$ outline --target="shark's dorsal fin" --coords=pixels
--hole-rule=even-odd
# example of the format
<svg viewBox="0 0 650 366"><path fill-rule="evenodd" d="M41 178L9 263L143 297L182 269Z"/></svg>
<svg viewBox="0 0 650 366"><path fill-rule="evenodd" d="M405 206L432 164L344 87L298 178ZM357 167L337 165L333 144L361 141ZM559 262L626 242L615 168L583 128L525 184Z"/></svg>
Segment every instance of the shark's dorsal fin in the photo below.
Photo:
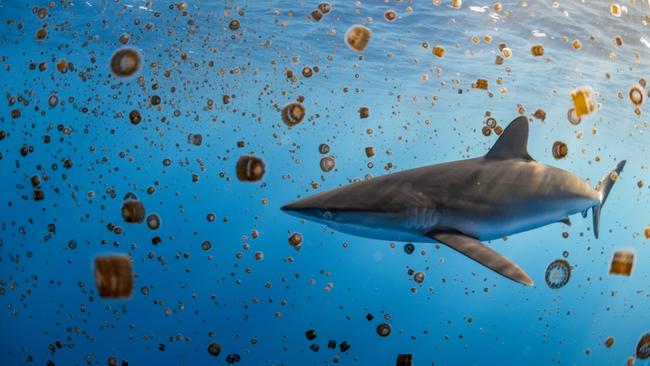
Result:
<svg viewBox="0 0 650 366"><path fill-rule="evenodd" d="M527 148L528 134L529 128L527 118L524 116L520 116L511 122L502 133L494 145L486 155L487 158L502 159L515 159L534 160L528 153Z"/></svg>

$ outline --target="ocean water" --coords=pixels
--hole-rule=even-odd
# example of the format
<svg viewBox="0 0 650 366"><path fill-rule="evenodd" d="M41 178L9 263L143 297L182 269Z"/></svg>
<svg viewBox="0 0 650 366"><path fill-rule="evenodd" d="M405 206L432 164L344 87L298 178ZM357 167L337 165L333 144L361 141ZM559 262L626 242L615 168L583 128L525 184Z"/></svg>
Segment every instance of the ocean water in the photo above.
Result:
<svg viewBox="0 0 650 366"><path fill-rule="evenodd" d="M635 108L628 96L629 89L650 76L650 30L646 25L647 1L623 1L620 17L612 15L609 1L503 1L498 12L491 2L465 1L455 10L450 1L335 1L319 22L309 17L318 1L71 1L31 2L0 0L0 71L4 98L0 114L0 191L0 365L38 365L221 365L237 354L241 365L395 365L398 354L412 354L414 365L623 365L635 354L639 339L650 329L649 304L650 253L645 236L649 200L647 103ZM600 239L594 239L591 217L572 216L572 226L558 223L487 243L528 271L536 285L528 288L502 277L442 245L417 243L409 256L403 243L360 238L287 215L279 209L288 202L359 180L422 166L484 155L498 136L482 134L489 113L502 128L519 115L530 116L529 153L538 161L565 169L594 184L621 160L628 160L602 212ZM129 254L135 275L132 295L124 300L99 297L94 270L96 256ZM122 204L129 192L161 220L157 230L123 220ZM591 87L598 108L575 125L567 120L573 89ZM141 68L132 77L118 77L111 70L111 56L126 46L141 53ZM265 175L257 182L240 182L235 171L238 158L255 154L265 163ZM548 264L564 258L573 268L567 285L552 290L544 280ZM608 274L612 254L620 249L634 252L636 265L630 277ZM366 49L358 53L346 45L345 33L352 25L364 25L373 32ZM306 118L292 127L282 122L282 107L301 99ZM551 152L555 140L567 143L568 155L557 161ZM325 173L319 164L324 155L334 158L336 168ZM287 240L296 232L304 239L298 251ZM381 322L393 330L386 338L376 334ZM503 43L513 54L497 65ZM132 109L141 112L139 125L128 121ZM488 80L488 90L472 87L478 78ZM443 59L431 53L436 44L446 49ZM533 57L530 47L540 44L545 55ZM219 356L208 353L209 344L221 345ZM303 67L319 68L311 77L302 76ZM385 11L398 13L394 22L384 20ZM411 271L424 273L424 281L417 284ZM200 144L191 144L190 134L203 136ZM360 119L360 107L368 107L369 117ZM374 147L376 156L366 157L365 148ZM319 153L321 143L330 146L328 154ZM316 339L306 339L308 330L316 331ZM532 116L541 108L545 120Z"/></svg>

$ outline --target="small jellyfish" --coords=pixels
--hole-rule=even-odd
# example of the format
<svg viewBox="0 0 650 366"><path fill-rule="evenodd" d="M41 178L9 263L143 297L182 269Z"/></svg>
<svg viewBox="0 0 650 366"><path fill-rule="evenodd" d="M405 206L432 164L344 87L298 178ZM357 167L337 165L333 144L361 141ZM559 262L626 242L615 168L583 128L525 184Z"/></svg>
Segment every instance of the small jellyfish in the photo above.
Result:
<svg viewBox="0 0 650 366"><path fill-rule="evenodd" d="M382 337L386 337L390 335L392 330L389 324L385 323L382 323L378 325L376 329L377 334Z"/></svg>
<svg viewBox="0 0 650 366"><path fill-rule="evenodd" d="M562 159L566 157L568 153L568 148L567 144L561 141L555 141L553 144L552 148L552 152L553 156L556 160Z"/></svg>
<svg viewBox="0 0 650 366"><path fill-rule="evenodd" d="M96 257L94 262L95 266L94 273L97 289L101 298L127 298L132 295L133 285L133 276L132 265L130 257L126 255L111 255L109 256L102 256Z"/></svg>
<svg viewBox="0 0 650 366"><path fill-rule="evenodd" d="M219 356L221 352L221 348L222 348L220 344L216 342L214 342L209 344L208 349L207 349L209 354L215 357L217 357Z"/></svg>
<svg viewBox="0 0 650 366"><path fill-rule="evenodd" d="M153 230L157 230L160 226L161 222L160 218L157 214L153 213L148 215L146 219L146 223L149 229Z"/></svg>
<svg viewBox="0 0 650 366"><path fill-rule="evenodd" d="M360 119L364 119L369 117L369 108L364 106L362 107L360 107L358 112L359 112Z"/></svg>
<svg viewBox="0 0 650 366"><path fill-rule="evenodd" d="M610 348L613 345L615 341L613 337L609 337L605 340L604 344L606 348Z"/></svg>
<svg viewBox="0 0 650 366"><path fill-rule="evenodd" d="M243 182L255 182L261 180L264 174L266 169L265 164L261 159L255 156L250 155L246 155L239 158L239 159L236 165L236 174L238 179Z"/></svg>
<svg viewBox="0 0 650 366"><path fill-rule="evenodd" d="M488 88L488 80L486 79L478 78L472 86L475 88L485 90L489 89Z"/></svg>
<svg viewBox="0 0 650 366"><path fill-rule="evenodd" d="M482 127L482 134L487 137L491 135L492 131L489 126L486 125Z"/></svg>
<svg viewBox="0 0 650 366"><path fill-rule="evenodd" d="M301 72L304 77L308 78L312 77L314 72L312 67L306 66L304 68L303 66L302 72Z"/></svg>
<svg viewBox="0 0 650 366"><path fill-rule="evenodd" d="M634 260L635 256L633 252L629 251L616 251L613 256L611 262L609 273L610 274L629 276L631 275L634 265Z"/></svg>
<svg viewBox="0 0 650 366"><path fill-rule="evenodd" d="M327 157L323 157L320 161L320 167L323 172L329 172L333 170L335 166L335 159L330 156L325 156Z"/></svg>
<svg viewBox="0 0 650 366"><path fill-rule="evenodd" d="M303 238L300 233L293 233L288 239L289 244L294 247L298 247L302 244L303 240Z"/></svg>
<svg viewBox="0 0 650 366"><path fill-rule="evenodd" d="M545 280L548 286L552 289L558 289L566 285L570 279L571 273L571 266L566 260L562 259L557 259L549 264L546 270L545 275Z"/></svg>
<svg viewBox="0 0 650 366"><path fill-rule="evenodd" d="M188 137L188 142L193 145L198 146L200 146L202 143L202 135L200 134L189 134Z"/></svg>
<svg viewBox="0 0 650 366"><path fill-rule="evenodd" d="M575 112L578 117L582 117L591 113L597 109L597 105L594 101L594 94L593 90L589 87L581 87L576 89L571 92L571 96L573 101Z"/></svg>
<svg viewBox="0 0 650 366"><path fill-rule="evenodd" d="M612 3L611 5L610 3L610 13L612 16L619 17L621 16L622 12L620 5L616 3Z"/></svg>
<svg viewBox="0 0 650 366"><path fill-rule="evenodd" d="M371 147L367 147L363 150L365 151L365 155L369 158L375 156L375 151L374 147L370 146Z"/></svg>
<svg viewBox="0 0 650 366"><path fill-rule="evenodd" d="M126 222L131 223L140 223L144 220L145 214L145 210L143 205L140 201L134 200L128 200L123 203L121 210L122 217Z"/></svg>
<svg viewBox="0 0 650 366"><path fill-rule="evenodd" d="M235 19L232 19L229 23L229 29L233 31L235 31L239 30L241 25L239 20Z"/></svg>
<svg viewBox="0 0 650 366"><path fill-rule="evenodd" d="M319 145L319 153L322 154L326 154L330 152L330 146L324 143Z"/></svg>
<svg viewBox="0 0 650 366"><path fill-rule="evenodd" d="M573 125L579 125L581 121L581 117L576 113L575 108L572 108L568 110L567 114L567 118L569 122Z"/></svg>
<svg viewBox="0 0 650 366"><path fill-rule="evenodd" d="M418 272L414 274L413 279L416 283L423 283L425 278L425 274L422 272Z"/></svg>
<svg viewBox="0 0 650 366"><path fill-rule="evenodd" d="M329 13L331 10L332 6L330 3L326 2L323 2L318 5L318 10L325 14Z"/></svg>
<svg viewBox="0 0 650 366"><path fill-rule="evenodd" d="M432 54L437 57L439 58L443 58L445 55L446 51L443 47L439 45L435 45L432 50Z"/></svg>
<svg viewBox="0 0 650 366"><path fill-rule="evenodd" d="M636 349L636 357L642 360L644 360L650 357L650 333L645 333L638 342Z"/></svg>
<svg viewBox="0 0 650 366"><path fill-rule="evenodd" d="M644 94L641 85L637 84L631 87L629 91L629 98L633 105L637 106L637 107L644 103Z"/></svg>
<svg viewBox="0 0 650 366"><path fill-rule="evenodd" d="M403 249L405 253L410 255L411 254L414 252L415 248L414 244L410 243L408 243L404 245Z"/></svg>
<svg viewBox="0 0 650 366"><path fill-rule="evenodd" d="M140 69L142 62L142 55L135 49L130 47L126 47L117 50L111 57L110 66L111 70L116 77L130 77L137 73Z"/></svg>
<svg viewBox="0 0 650 366"><path fill-rule="evenodd" d="M345 41L348 46L353 50L359 52L363 52L368 45L372 35L372 31L368 28L364 26L360 25L352 25L347 31L345 35Z"/></svg>
<svg viewBox="0 0 650 366"><path fill-rule="evenodd" d="M140 112L137 110L132 110L129 114L129 118L130 122L134 125L138 125L142 120L142 116Z"/></svg>
<svg viewBox="0 0 650 366"><path fill-rule="evenodd" d="M396 20L397 19L397 15L396 11L391 9L392 10L387 10L384 14L384 19L389 22L392 22Z"/></svg>
<svg viewBox="0 0 650 366"><path fill-rule="evenodd" d="M203 251L207 251L211 249L212 245L211 242L210 242L206 240L201 243L201 247Z"/></svg>
<svg viewBox="0 0 650 366"><path fill-rule="evenodd" d="M536 44L531 47L531 54L536 57L540 57L544 55L544 47L540 44Z"/></svg>
<svg viewBox="0 0 650 366"><path fill-rule="evenodd" d="M546 112L542 109L537 109L533 114L533 116L537 119L542 120L540 121L545 121L546 117Z"/></svg>
<svg viewBox="0 0 650 366"><path fill-rule="evenodd" d="M344 341L340 343L339 347L340 351L344 353L348 351L351 347L349 343L346 341Z"/></svg>
<svg viewBox="0 0 650 366"><path fill-rule="evenodd" d="M282 119L284 123L288 126L293 126L301 122L304 118L306 112L304 107L301 103L295 102L286 105L282 111Z"/></svg>
<svg viewBox="0 0 650 366"><path fill-rule="evenodd" d="M450 6L453 9L459 10L462 6L462 0L452 0Z"/></svg>
<svg viewBox="0 0 650 366"><path fill-rule="evenodd" d="M305 332L305 335L308 340L312 340L316 338L317 336L317 334L315 330L314 329L310 329Z"/></svg>

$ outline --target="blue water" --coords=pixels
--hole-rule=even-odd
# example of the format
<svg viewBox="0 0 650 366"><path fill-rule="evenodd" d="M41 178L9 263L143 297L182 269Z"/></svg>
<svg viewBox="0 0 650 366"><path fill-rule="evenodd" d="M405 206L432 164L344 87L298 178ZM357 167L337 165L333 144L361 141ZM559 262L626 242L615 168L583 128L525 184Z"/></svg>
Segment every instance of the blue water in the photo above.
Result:
<svg viewBox="0 0 650 366"><path fill-rule="evenodd" d="M0 205L0 365L103 365L111 356L130 365L226 365L226 355L238 354L243 365L392 365L400 353L412 354L415 365L622 365L634 354L639 337L650 329L648 289L650 252L642 231L649 223L647 102L637 117L627 95L630 87L650 75L650 30L643 24L649 5L639 0L620 17L613 17L605 1L502 2L503 9L495 14L489 2L464 1L460 10L430 2L337 1L319 23L308 18L318 1L189 1L185 12L163 1L60 1L31 3L0 0L0 70L4 100L0 115L0 161L2 201ZM536 286L524 288L445 247L419 243L411 256L403 252L403 244L353 237L282 213L279 208L290 201L367 177L484 154L498 137L481 133L488 110L502 127L519 115L519 104L528 117L541 107L547 119L531 119L529 153L539 161L569 170L594 183L624 158L628 161L602 212L600 239L593 239L591 218L572 217L573 225L554 224L488 244L526 269ZM136 275L133 297L125 301L99 298L93 274L93 258L108 253L130 254ZM143 69L132 79L116 79L108 66L124 32L144 57ZM157 232L121 219L122 198L129 192L136 193L148 213L159 213L163 223ZM567 121L571 90L588 85L598 94L599 109L574 126ZM566 251L573 270L568 285L555 291L544 283L545 268ZM253 183L239 182L234 171L238 158L253 153L267 163L263 180ZM623 248L636 252L636 267L630 277L607 274L612 253ZM344 42L345 31L353 24L365 24L374 33L364 53L353 52ZM280 108L303 95L307 117L291 129L282 122ZM318 145L328 143L337 168L327 174L320 170ZM568 143L567 158L555 161L550 148L557 139ZM31 176L41 175L44 200L34 201ZM514 52L502 65L494 64L502 42ZM348 352L326 348L329 339L351 344ZM298 252L286 240L295 231L304 237ZM129 123L128 112L138 108L144 118L138 126ZM384 321L393 328L389 337L377 336L376 326ZM470 88L478 77L489 80L489 91ZM397 11L399 18L391 24L382 18L388 8ZM446 48L445 58L437 58L430 52L436 43ZM74 64L66 74L56 70L61 58ZM408 269L425 272L424 283L415 283ZM299 72L306 65L320 67L309 79ZM543 44L544 57L532 57L530 46ZM214 341L223 347L217 358L206 349ZM190 133L203 135L200 147L187 142ZM48 28L45 40L35 39L38 28ZM232 18L242 23L238 32L228 29ZM358 109L369 107L370 118L360 119ZM57 106L47 105L52 92L60 97ZM377 155L368 159L363 150L373 145ZM36 8L48 7L47 16L40 20ZM107 229L109 222L122 228L121 235ZM304 334L312 328L318 333L312 342ZM153 94L162 98L158 107L149 103ZM583 46L577 52L570 44L576 38ZM614 346L605 348L606 337L615 337ZM200 247L206 239L213 245L208 252ZM296 81L287 80L287 68L294 72ZM22 157L23 144L34 150Z"/></svg>

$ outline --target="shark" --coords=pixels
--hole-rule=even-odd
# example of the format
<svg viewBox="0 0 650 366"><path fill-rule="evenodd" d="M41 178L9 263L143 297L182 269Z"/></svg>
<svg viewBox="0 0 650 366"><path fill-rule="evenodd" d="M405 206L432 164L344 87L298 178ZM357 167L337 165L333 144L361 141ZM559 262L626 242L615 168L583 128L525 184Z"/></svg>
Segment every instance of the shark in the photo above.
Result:
<svg viewBox="0 0 650 366"><path fill-rule="evenodd" d="M507 278L527 286L533 286L534 282L522 268L483 242L498 239L558 222L571 225L569 216L580 213L586 218L591 208L593 219L593 233L598 239L601 210L626 161L621 161L592 188L588 182L568 171L541 163L531 157L527 150L530 123L524 115L511 121L485 156L431 165L376 177L361 181L313 195L282 206L281 210L297 217L325 225L336 231L373 239L407 242L433 242L443 244Z"/></svg>

